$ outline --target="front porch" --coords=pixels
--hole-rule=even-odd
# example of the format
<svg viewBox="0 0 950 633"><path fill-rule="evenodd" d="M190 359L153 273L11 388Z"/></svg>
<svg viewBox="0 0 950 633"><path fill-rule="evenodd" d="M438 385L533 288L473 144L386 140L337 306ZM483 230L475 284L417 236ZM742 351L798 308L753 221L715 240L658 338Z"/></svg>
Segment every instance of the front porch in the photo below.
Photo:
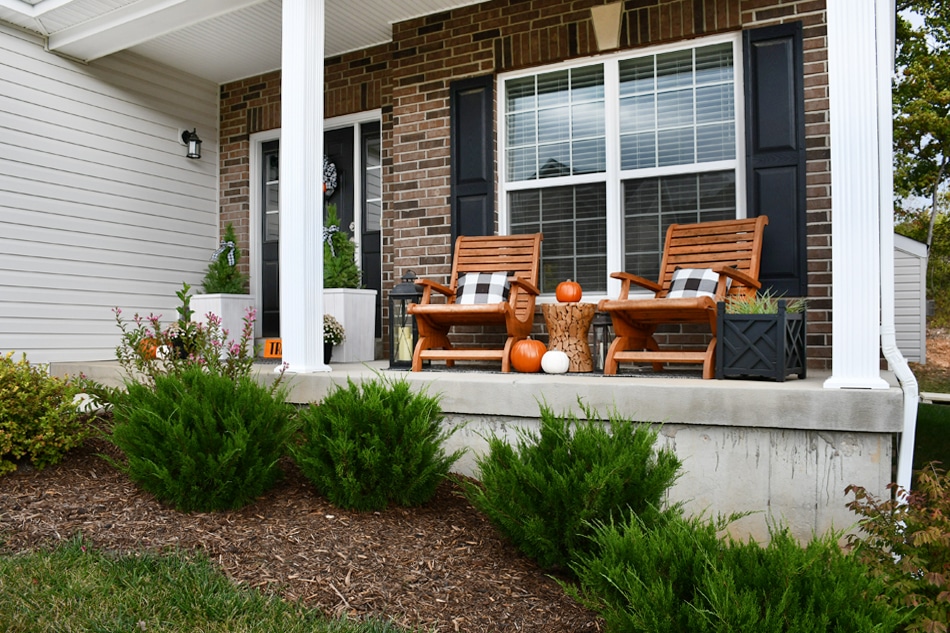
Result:
<svg viewBox="0 0 950 633"><path fill-rule="evenodd" d="M413 372L389 370L387 361L359 364L333 364L329 373L287 374L291 402L318 402L336 385L380 376L407 379L412 385L440 395L447 425L466 424L451 436L449 450L461 445L471 450L456 464L456 471L476 475L475 456L486 450L485 433L494 433L514 439L516 429L537 425L539 403L546 403L555 413L578 409L578 398L604 415L614 407L625 418L662 424L660 442L674 449L684 463L683 473L672 492L673 501L682 501L692 513L755 512L734 526L735 535L765 539L770 518L788 525L797 537L804 539L832 528L849 529L856 519L846 508L845 486L859 484L878 495L887 495L886 485L894 480L898 436L902 429L903 395L892 375L884 374L892 386L887 389L830 389L822 387L828 375L813 371L805 380L792 379L783 383L745 380L700 380L698 372L623 374L611 377L594 374L526 374L466 369ZM104 384L119 385L123 379L117 362L54 363L50 370L57 375L81 373ZM259 364L254 368L260 380L269 382L274 376L275 364Z"/></svg>

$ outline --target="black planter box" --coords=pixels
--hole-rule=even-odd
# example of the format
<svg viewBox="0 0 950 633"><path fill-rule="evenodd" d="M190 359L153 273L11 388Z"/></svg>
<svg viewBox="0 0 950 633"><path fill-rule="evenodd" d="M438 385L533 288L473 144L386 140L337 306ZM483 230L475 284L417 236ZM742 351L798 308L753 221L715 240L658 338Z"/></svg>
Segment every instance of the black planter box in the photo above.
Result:
<svg viewBox="0 0 950 633"><path fill-rule="evenodd" d="M716 359L716 377L720 379L732 377L760 377L783 382L788 375L797 374L800 379L806 378L806 348L805 344L806 322L805 310L799 313L786 313L786 300L779 300L777 314L727 314L724 301L718 304L718 315Z"/></svg>

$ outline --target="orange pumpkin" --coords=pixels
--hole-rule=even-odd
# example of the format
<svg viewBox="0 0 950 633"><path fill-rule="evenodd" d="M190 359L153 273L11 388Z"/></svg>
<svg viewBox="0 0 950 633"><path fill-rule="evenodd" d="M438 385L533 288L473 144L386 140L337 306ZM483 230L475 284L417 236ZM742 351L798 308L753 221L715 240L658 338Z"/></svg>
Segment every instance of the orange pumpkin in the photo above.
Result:
<svg viewBox="0 0 950 633"><path fill-rule="evenodd" d="M155 338L149 337L139 340L139 350L142 357L148 360L152 360L156 358L158 342Z"/></svg>
<svg viewBox="0 0 950 633"><path fill-rule="evenodd" d="M579 302L582 296L582 289L579 283L569 279L558 284L556 288L556 299L560 302Z"/></svg>
<svg viewBox="0 0 950 633"><path fill-rule="evenodd" d="M547 349L544 343L540 341L532 339L523 339L515 343L512 347L510 362L513 368L517 371L525 373L536 373L540 371L541 367L541 360Z"/></svg>

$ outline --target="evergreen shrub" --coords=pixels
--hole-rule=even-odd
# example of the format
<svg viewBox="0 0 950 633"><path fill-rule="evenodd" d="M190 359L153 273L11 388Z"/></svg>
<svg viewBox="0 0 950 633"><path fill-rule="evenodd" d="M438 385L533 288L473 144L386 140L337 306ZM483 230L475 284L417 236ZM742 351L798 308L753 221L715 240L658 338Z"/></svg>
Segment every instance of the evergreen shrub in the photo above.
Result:
<svg viewBox="0 0 950 633"><path fill-rule="evenodd" d="M67 451L82 444L89 431L73 400L80 390L69 381L50 376L44 366L30 365L24 353L19 361L14 361L12 351L0 357L0 475L15 471L19 459L28 458L34 467L40 468L60 462Z"/></svg>
<svg viewBox="0 0 950 633"><path fill-rule="evenodd" d="M114 426L108 438L125 454L125 461L113 463L134 481L161 501L183 511L206 511L239 508L251 502L271 487L281 474L278 462L295 430L292 407L286 403L284 390L263 387L245 376L237 378L205 372L201 367L190 367L173 374L155 376L154 386L133 382L128 383L126 392L118 394L114 403Z"/></svg>
<svg viewBox="0 0 950 633"><path fill-rule="evenodd" d="M361 510L382 510L390 503L405 507L418 506L430 500L451 466L463 454L462 449L447 456L442 445L454 429L442 430L443 417L439 397L412 391L405 379L389 380L378 378L358 385L348 378L346 387L339 385L321 402L300 411L301 441L291 445L291 452L302 472L329 501L342 508Z"/></svg>
<svg viewBox="0 0 950 633"><path fill-rule="evenodd" d="M228 223L219 249L213 254L203 281L203 289L206 294L224 293L229 294L247 294L248 275L239 270L239 261L242 253L237 244L237 240L232 223Z"/></svg>
<svg viewBox="0 0 950 633"><path fill-rule="evenodd" d="M488 438L489 452L477 460L481 483L467 485L467 495L472 504L490 518L522 551L545 568L567 569L574 556L590 548L591 522L608 520L631 512L647 517L655 514L665 494L679 475L681 463L671 450L653 448L659 433L648 425L634 423L613 412L606 423L598 420L596 413L581 404L588 420L581 421L572 413L557 417L547 406L541 406L539 431L520 430L516 449L495 434Z"/></svg>
<svg viewBox="0 0 950 633"><path fill-rule="evenodd" d="M950 475L932 463L917 472L913 491L908 491L891 484L894 496L881 501L860 486L851 486L846 490L855 496L848 507L861 517L859 524L862 531L848 537L858 556L871 567L871 574L886 581L887 594L894 603L916 607L905 630L946 633L950 624Z"/></svg>
<svg viewBox="0 0 950 633"><path fill-rule="evenodd" d="M603 616L606 632L699 633L733 631L764 633L855 633L896 631L905 614L886 600L877 599L885 590L882 580L870 577L866 566L838 546L839 533L814 538L803 547L784 529L770 529L771 541L766 545L719 536L735 515L713 521L698 517L685 519L677 512L666 512L649 527L638 516L596 525L592 537L595 547L572 564L580 586L564 586L567 592Z"/></svg>

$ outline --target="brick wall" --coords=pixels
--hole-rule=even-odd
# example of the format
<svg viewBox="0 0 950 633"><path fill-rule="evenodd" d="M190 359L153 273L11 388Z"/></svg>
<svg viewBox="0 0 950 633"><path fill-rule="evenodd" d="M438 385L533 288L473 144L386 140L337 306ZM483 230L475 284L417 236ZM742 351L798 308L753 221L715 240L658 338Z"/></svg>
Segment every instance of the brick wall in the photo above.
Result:
<svg viewBox="0 0 950 633"><path fill-rule="evenodd" d="M391 44L327 60L326 117L379 108L383 110L383 307L388 305L387 291L409 267L421 275L445 279L450 271L449 85L454 80L597 55L589 8L602 0L496 0L395 24ZM625 0L620 49L628 49L801 19L804 25L805 94L808 192L809 366L829 369L831 352L830 167L825 0ZM279 126L279 73L270 74L221 86L221 198L222 222L232 221L246 244L248 204L248 134ZM468 342L479 339L473 331Z"/></svg>

